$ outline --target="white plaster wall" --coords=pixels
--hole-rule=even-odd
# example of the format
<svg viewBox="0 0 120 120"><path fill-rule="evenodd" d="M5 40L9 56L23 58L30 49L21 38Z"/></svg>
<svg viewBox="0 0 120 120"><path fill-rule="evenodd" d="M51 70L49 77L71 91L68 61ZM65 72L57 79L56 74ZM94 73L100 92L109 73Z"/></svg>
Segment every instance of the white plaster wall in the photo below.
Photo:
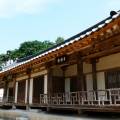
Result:
<svg viewBox="0 0 120 120"><path fill-rule="evenodd" d="M105 89L105 77L104 72L98 72L97 75L97 88L98 90L102 90Z"/></svg>
<svg viewBox="0 0 120 120"><path fill-rule="evenodd" d="M26 76L21 76L23 77L16 78L16 81L20 81L23 80L28 79L28 78L27 74Z"/></svg>
<svg viewBox="0 0 120 120"><path fill-rule="evenodd" d="M35 73L32 74L31 77L34 77L42 75L47 74L47 70L45 70ZM16 81L20 81L23 80L28 79L28 76L26 75L18 78L16 78Z"/></svg>
<svg viewBox="0 0 120 120"><path fill-rule="evenodd" d="M87 74L86 77L86 87L87 91L92 90L93 90L93 83L92 74Z"/></svg>
<svg viewBox="0 0 120 120"><path fill-rule="evenodd" d="M98 72L97 75L97 89L100 90L104 90L105 88L105 79L104 72ZM105 91L99 91L98 94L99 99L103 100L104 99L106 94Z"/></svg>
<svg viewBox="0 0 120 120"><path fill-rule="evenodd" d="M13 87L14 83L13 82L9 82L8 87L10 87L8 88Z"/></svg>
<svg viewBox="0 0 120 120"><path fill-rule="evenodd" d="M83 73L88 73L92 72L92 64L89 64L84 62L83 65Z"/></svg>
<svg viewBox="0 0 120 120"><path fill-rule="evenodd" d="M31 75L31 77L34 77L42 75L47 74L47 70L43 70L43 71L38 72Z"/></svg>
<svg viewBox="0 0 120 120"><path fill-rule="evenodd" d="M70 78L65 78L65 90L66 94L68 92L70 92Z"/></svg>
<svg viewBox="0 0 120 120"><path fill-rule="evenodd" d="M68 101L70 101L70 95L69 97L70 89L70 78L65 78L65 87L66 99Z"/></svg>
<svg viewBox="0 0 120 120"><path fill-rule="evenodd" d="M77 75L77 65L75 64L76 65L72 65L68 67L67 68L65 72L65 76L68 77Z"/></svg>
<svg viewBox="0 0 120 120"><path fill-rule="evenodd" d="M63 72L61 68L57 66L53 68L53 76L63 76Z"/></svg>
<svg viewBox="0 0 120 120"><path fill-rule="evenodd" d="M98 63L97 64L97 69L98 71L101 70L113 68L118 67L120 67L120 53L116 53L118 54L115 54L107 56L100 58Z"/></svg>
<svg viewBox="0 0 120 120"><path fill-rule="evenodd" d="M93 83L92 74L87 74L86 77L86 87L87 91L93 90ZM91 92L89 92L87 96L89 100L92 100L93 93Z"/></svg>

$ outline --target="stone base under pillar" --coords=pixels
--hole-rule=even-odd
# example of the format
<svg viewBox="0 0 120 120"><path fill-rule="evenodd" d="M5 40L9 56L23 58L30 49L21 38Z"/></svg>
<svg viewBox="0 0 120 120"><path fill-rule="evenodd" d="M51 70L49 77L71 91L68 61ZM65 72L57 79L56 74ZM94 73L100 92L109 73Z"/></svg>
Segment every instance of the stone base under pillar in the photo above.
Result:
<svg viewBox="0 0 120 120"><path fill-rule="evenodd" d="M12 107L13 110L17 109L16 108L15 104L13 104Z"/></svg>
<svg viewBox="0 0 120 120"><path fill-rule="evenodd" d="M30 110L30 106L28 105L26 105L26 110Z"/></svg>

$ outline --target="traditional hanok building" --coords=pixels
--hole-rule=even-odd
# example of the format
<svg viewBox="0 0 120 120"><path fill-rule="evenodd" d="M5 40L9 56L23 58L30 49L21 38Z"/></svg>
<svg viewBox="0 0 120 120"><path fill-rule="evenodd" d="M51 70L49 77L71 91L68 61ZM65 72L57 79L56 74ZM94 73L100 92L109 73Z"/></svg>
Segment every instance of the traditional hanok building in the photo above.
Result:
<svg viewBox="0 0 120 120"><path fill-rule="evenodd" d="M1 105L21 106L32 107L44 107L48 109L65 109L91 111L109 111L111 112L116 111L120 111L120 12L112 11L109 17L95 25L82 32L51 48L36 55L21 59L9 66L0 71L0 87L4 89L4 95Z"/></svg>

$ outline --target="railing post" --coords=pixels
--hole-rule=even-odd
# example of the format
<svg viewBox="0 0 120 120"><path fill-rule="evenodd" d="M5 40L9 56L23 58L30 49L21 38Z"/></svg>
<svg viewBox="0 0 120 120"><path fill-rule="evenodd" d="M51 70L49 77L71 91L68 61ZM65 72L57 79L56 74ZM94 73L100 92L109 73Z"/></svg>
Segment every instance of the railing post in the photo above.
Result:
<svg viewBox="0 0 120 120"><path fill-rule="evenodd" d="M111 94L111 90L109 88L108 92L109 90L109 97L110 105L112 105L112 101Z"/></svg>
<svg viewBox="0 0 120 120"><path fill-rule="evenodd" d="M81 102L83 106L84 102L84 94L83 96L84 92L82 90L81 92Z"/></svg>
<svg viewBox="0 0 120 120"><path fill-rule="evenodd" d="M78 104L81 105L81 99L80 92L78 92Z"/></svg>
<svg viewBox="0 0 120 120"><path fill-rule="evenodd" d="M92 107L93 107L93 105L103 106L106 105L111 106L109 105L114 105L119 104L116 101L120 100L118 99L119 93L118 89L104 89L106 90L86 91L73 92L67 93L57 93L49 95L48 94L44 94L40 95L40 104L46 105L46 103L49 104L48 108L49 107L51 106L49 105L54 105L58 106L63 105L71 106L74 107L74 105L82 105L80 106L88 105ZM70 99L69 103L68 101L67 103L66 99L69 95ZM90 98L88 97L87 96L88 93L90 96ZM98 97L97 99L96 95L97 93Z"/></svg>

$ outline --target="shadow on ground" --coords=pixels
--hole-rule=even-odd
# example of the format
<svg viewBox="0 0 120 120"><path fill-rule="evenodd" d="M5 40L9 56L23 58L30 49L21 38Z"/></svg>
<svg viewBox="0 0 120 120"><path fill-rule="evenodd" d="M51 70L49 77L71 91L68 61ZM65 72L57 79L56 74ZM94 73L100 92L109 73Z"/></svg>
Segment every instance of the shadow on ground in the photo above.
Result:
<svg viewBox="0 0 120 120"><path fill-rule="evenodd" d="M100 112L84 112L80 115L78 115L76 111L67 111L61 110L63 111L59 110L53 110L51 111L47 114L62 116L71 117L71 120L75 120L73 119L72 118L74 118L78 118L78 119L76 120L80 120L79 119L80 118L82 118L82 120L94 120L92 119L97 120L120 120L120 113L116 113L102 112L98 113Z"/></svg>

